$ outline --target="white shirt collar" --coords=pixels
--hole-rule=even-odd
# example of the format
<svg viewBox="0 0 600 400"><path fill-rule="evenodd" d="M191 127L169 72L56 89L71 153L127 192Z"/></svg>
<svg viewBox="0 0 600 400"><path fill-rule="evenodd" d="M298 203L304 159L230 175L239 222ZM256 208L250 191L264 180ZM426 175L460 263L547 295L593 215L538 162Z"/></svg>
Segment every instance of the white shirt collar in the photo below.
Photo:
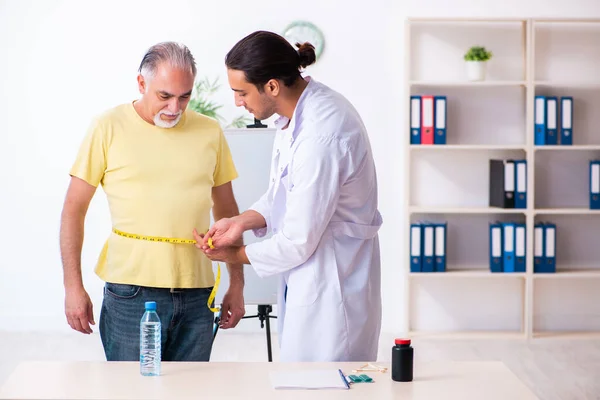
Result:
<svg viewBox="0 0 600 400"><path fill-rule="evenodd" d="M295 136L294 131L298 119L301 115L304 108L304 101L308 94L313 88L315 84L313 79L309 76L303 78L309 83L306 87L299 98L293 113L291 120L285 116L281 116L274 121L274 126L279 130L283 130L288 123L290 124L285 130L286 132L290 132L294 138Z"/></svg>

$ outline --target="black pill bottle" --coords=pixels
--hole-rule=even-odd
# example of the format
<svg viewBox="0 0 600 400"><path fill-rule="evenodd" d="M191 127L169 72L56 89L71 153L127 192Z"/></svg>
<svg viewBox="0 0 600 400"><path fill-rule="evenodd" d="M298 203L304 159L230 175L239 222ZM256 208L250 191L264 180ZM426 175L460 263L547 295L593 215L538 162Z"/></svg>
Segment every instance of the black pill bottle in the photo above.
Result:
<svg viewBox="0 0 600 400"><path fill-rule="evenodd" d="M395 339L395 345L392 349L392 380L399 382L411 382L413 379L413 370L414 350L411 344L411 339Z"/></svg>

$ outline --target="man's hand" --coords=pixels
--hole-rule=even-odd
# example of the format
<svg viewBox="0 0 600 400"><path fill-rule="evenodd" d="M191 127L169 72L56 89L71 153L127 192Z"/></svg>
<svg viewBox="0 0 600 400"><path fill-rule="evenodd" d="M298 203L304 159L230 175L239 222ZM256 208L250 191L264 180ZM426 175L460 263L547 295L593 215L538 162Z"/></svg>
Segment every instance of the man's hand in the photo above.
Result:
<svg viewBox="0 0 600 400"><path fill-rule="evenodd" d="M202 245L202 241L205 235L199 234L194 228L193 234L197 242L195 246L203 251L206 256L212 261L217 261L224 262L230 265L250 264L245 252L245 246L214 247L210 248L207 244L206 246Z"/></svg>
<svg viewBox="0 0 600 400"><path fill-rule="evenodd" d="M234 328L245 314L245 310L243 294L243 286L237 285L230 285L230 287L224 296L221 307L221 313L219 325L222 329Z"/></svg>
<svg viewBox="0 0 600 400"><path fill-rule="evenodd" d="M67 320L72 329L88 335L93 332L89 324L95 325L93 313L93 306L89 296L83 287L79 288L73 289L67 289L65 300L65 312Z"/></svg>
<svg viewBox="0 0 600 400"><path fill-rule="evenodd" d="M235 244L239 244L243 234L244 230L241 224L234 218L222 218L217 221L204 236L202 243L204 250L209 248L207 239L212 238L213 245L217 248L231 246Z"/></svg>

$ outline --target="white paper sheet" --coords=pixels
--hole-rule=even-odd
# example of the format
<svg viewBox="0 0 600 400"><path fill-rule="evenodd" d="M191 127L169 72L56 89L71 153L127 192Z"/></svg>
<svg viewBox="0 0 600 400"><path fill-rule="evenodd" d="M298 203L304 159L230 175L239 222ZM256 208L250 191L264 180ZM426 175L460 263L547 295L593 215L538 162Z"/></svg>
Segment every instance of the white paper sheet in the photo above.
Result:
<svg viewBox="0 0 600 400"><path fill-rule="evenodd" d="M328 369L326 370L303 370L281 371L271 371L270 376L271 382L274 389L310 389L314 390L323 389L350 389L340 370L336 369Z"/></svg>

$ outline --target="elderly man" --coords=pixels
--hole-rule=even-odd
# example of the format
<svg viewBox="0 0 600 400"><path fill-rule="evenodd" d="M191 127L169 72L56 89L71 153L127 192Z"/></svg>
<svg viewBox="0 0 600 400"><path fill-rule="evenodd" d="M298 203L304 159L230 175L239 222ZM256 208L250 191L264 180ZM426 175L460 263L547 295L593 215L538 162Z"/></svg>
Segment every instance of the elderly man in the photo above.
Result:
<svg viewBox="0 0 600 400"><path fill-rule="evenodd" d="M71 179L62 213L60 243L64 269L65 311L69 326L81 333L91 333L94 322L92 303L82 283L81 257L86 211L98 185L102 184L108 200L113 228L100 254L95 272L106 282L99 324L101 337L107 361L139 360L139 325L146 301L155 301L162 324L162 359L166 361L208 361L211 353L213 313L210 309L209 298L215 282L211 261L191 244L143 240L155 237L193 239L193 230L205 231L209 228L211 207L215 220L238 215L238 208L233 195L231 181L238 176L226 140L217 121L187 109L196 76L195 60L187 47L170 42L153 45L142 59L137 78L141 98L112 108L94 120L85 136L70 172ZM228 264L231 282L222 304L222 329L234 328L244 314L243 293L243 270L241 265Z"/></svg>

